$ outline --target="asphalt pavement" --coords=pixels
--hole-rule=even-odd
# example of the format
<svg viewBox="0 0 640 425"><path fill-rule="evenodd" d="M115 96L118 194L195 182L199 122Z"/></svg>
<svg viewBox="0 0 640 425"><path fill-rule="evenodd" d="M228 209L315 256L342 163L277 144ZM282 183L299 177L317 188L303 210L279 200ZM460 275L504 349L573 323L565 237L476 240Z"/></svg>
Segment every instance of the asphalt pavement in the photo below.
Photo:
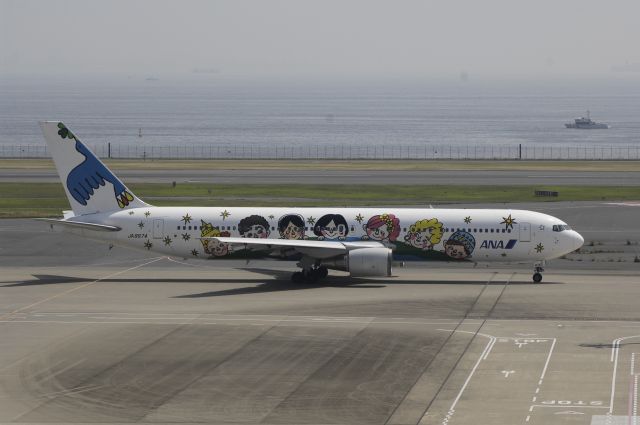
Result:
<svg viewBox="0 0 640 425"><path fill-rule="evenodd" d="M398 185L429 185L568 185L635 186L640 185L640 172L619 172L603 171L593 172L568 170L564 171L500 171L466 170L435 171L431 170L412 171L364 170L319 170L265 169L257 170L235 169L219 169L199 170L117 170L116 174L126 183L150 183L191 182L229 184L311 184ZM59 177L53 169L21 169L1 168L0 173L0 182L59 182Z"/></svg>

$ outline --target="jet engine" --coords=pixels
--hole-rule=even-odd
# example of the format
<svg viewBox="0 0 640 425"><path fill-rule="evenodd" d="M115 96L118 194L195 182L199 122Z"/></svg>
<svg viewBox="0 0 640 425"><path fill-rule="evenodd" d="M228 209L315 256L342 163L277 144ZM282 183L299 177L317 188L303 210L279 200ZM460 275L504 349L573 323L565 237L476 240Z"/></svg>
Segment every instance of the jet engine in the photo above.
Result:
<svg viewBox="0 0 640 425"><path fill-rule="evenodd" d="M349 272L352 277L379 276L391 276L392 256L392 250L388 248L360 248L351 250L347 254L321 261L321 265L329 269L345 271Z"/></svg>

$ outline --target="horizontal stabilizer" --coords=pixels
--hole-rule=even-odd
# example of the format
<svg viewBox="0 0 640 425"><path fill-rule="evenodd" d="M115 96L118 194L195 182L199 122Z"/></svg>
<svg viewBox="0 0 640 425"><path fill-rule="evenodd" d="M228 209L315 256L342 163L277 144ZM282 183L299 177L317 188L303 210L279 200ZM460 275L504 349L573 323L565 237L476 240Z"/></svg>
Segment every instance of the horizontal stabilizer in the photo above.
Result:
<svg viewBox="0 0 640 425"><path fill-rule="evenodd" d="M53 225L61 225L66 227L73 228L83 229L97 231L108 231L106 232L120 231L121 227L102 224L75 221L54 219L44 218L36 218L35 220L41 221L48 222Z"/></svg>

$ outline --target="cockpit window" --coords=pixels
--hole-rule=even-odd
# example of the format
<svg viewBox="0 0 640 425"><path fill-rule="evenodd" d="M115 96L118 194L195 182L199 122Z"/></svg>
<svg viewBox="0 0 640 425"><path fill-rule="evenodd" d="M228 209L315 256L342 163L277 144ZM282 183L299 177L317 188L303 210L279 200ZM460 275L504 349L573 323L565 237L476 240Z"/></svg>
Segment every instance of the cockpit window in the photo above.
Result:
<svg viewBox="0 0 640 425"><path fill-rule="evenodd" d="M567 230L571 230L570 226L565 224L561 224L563 225L554 225L552 226L552 230L555 232L561 232Z"/></svg>

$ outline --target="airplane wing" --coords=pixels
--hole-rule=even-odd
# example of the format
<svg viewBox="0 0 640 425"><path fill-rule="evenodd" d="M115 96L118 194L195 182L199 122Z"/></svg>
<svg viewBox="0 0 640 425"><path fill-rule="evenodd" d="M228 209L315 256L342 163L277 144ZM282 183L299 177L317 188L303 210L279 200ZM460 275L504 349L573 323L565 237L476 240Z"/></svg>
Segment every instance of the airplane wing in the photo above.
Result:
<svg viewBox="0 0 640 425"><path fill-rule="evenodd" d="M294 250L304 254L313 254L314 257L321 258L326 258L338 255L355 249L366 248L376 248L385 247L381 243L373 241L356 241L352 242L346 241L303 240L281 239L239 238L241 237L203 237L202 240L214 240L223 243L234 245L242 245L245 249L260 250Z"/></svg>
<svg viewBox="0 0 640 425"><path fill-rule="evenodd" d="M117 226L84 222L64 220L44 218L36 218L35 220L48 222L54 225L61 225L65 227L85 229L97 231L107 231L112 232L121 230L121 228Z"/></svg>

